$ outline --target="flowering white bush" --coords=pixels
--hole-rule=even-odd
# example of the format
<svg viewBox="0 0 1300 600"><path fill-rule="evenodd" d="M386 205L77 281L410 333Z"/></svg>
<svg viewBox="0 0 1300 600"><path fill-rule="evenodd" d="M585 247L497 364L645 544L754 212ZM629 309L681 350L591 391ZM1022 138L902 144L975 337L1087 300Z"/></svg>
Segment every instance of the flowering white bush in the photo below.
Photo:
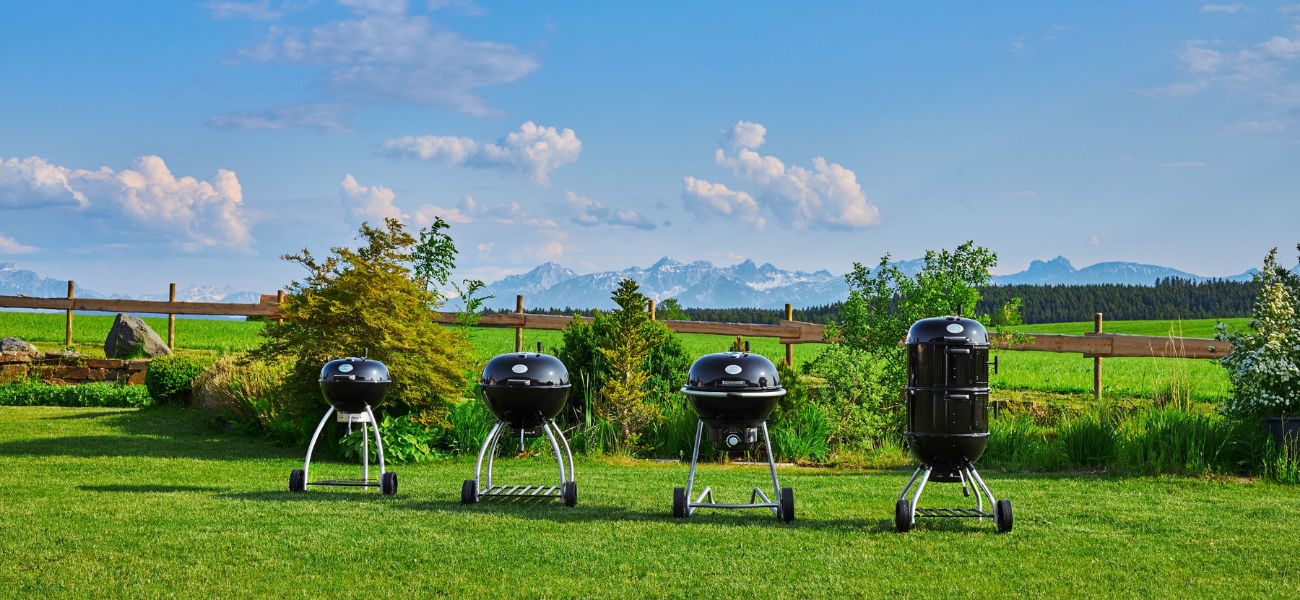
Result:
<svg viewBox="0 0 1300 600"><path fill-rule="evenodd" d="M1262 286L1253 308L1249 331L1244 332L1234 329L1230 334L1224 324L1217 325L1215 338L1232 343L1232 351L1221 360L1234 387L1233 396L1224 407L1227 411L1267 416L1300 415L1300 309L1300 276L1278 265L1275 247L1266 258L1263 271L1254 277Z"/></svg>

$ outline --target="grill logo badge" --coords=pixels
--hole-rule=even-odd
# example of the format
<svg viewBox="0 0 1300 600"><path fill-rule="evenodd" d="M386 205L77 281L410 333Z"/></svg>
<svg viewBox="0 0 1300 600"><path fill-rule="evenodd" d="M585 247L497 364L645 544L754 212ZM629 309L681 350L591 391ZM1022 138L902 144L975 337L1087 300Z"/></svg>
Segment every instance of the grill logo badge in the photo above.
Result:
<svg viewBox="0 0 1300 600"><path fill-rule="evenodd" d="M948 332L953 333L960 333L964 331L963 325L958 324L954 323L953 324L949 324L946 328Z"/></svg>
<svg viewBox="0 0 1300 600"><path fill-rule="evenodd" d="M512 371L516 373L525 373L528 369L527 365L521 364L517 364L512 367Z"/></svg>
<svg viewBox="0 0 1300 600"><path fill-rule="evenodd" d="M343 364L338 367L338 371L345 373L349 372L353 370L353 366L349 364Z"/></svg>
<svg viewBox="0 0 1300 600"><path fill-rule="evenodd" d="M741 373L742 369L739 365L729 365L724 369L727 374L735 375Z"/></svg>

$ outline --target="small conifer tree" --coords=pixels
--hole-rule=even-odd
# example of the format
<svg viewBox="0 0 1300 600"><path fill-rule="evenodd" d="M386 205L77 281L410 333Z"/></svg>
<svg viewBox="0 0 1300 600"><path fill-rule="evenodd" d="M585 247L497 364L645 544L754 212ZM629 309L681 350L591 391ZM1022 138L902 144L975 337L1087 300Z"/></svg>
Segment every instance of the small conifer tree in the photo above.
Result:
<svg viewBox="0 0 1300 600"><path fill-rule="evenodd" d="M639 292L637 282L624 278L612 297L619 307L610 316L609 345L597 348L606 363L607 374L601 389L602 402L599 406L600 414L618 426L622 444L635 444L638 431L659 417L658 407L647 401L650 376L645 364L651 348L644 330L649 319L645 309L647 302L646 296Z"/></svg>

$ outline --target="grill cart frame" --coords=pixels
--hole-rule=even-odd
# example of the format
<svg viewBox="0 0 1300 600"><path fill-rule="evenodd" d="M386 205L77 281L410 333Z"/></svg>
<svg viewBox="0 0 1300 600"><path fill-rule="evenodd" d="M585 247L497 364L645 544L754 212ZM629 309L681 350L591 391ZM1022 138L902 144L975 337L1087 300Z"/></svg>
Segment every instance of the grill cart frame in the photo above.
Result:
<svg viewBox="0 0 1300 600"><path fill-rule="evenodd" d="M384 495L394 495L397 491L397 473L386 469L381 435L371 407L367 403L364 413L338 413L342 422L342 415L346 415L350 435L353 423L362 424L363 440L361 456L362 470L362 477L358 479L337 479L310 481L309 476L314 447L325 426L336 411L335 406L330 407L318 425L309 444L303 468L293 470L290 477L289 488L291 492L304 492L307 486L370 487L378 487ZM370 478L369 450L369 433L372 428L375 437L380 478L374 479Z"/></svg>
<svg viewBox="0 0 1300 600"><path fill-rule="evenodd" d="M493 474L494 458L498 442L511 427L505 420L497 420L484 441L477 458L474 479L463 481L461 504L472 505L485 498L552 498L561 500L566 507L576 507L577 497L576 472L570 447L560 428L553 419L547 419L540 428L549 441L557 460L559 478L558 485L527 485L495 484ZM521 446L529 430L519 429ZM483 469L485 457L487 462L485 478Z"/></svg>
<svg viewBox="0 0 1300 600"><path fill-rule="evenodd" d="M766 422L759 423L771 476L775 500L769 498L761 488L756 486L752 488L750 502L741 504L716 502L713 498L711 487L707 487L695 498L693 494L700 446L705 425L701 418L697 423L697 429L686 489L679 487L674 488L673 509L673 516L677 518L687 518L700 508L737 509L766 508L785 522L794 520L794 508L793 489L788 487L784 488L780 486ZM757 498L762 498L762 502L757 502Z"/></svg>

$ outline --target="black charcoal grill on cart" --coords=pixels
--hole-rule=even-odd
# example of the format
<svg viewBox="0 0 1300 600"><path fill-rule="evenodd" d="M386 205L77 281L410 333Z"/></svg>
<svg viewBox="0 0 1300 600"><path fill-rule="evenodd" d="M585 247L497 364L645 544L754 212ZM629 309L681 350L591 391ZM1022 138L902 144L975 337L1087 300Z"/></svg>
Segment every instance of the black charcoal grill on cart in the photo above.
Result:
<svg viewBox="0 0 1300 600"><path fill-rule="evenodd" d="M792 488L780 488L766 422L767 418L786 391L781 386L775 365L765 357L750 353L746 342L744 352L730 352L705 355L694 362L689 373L687 386L682 389L699 418L686 489L674 487L673 517L687 518L698 508L767 508L787 523L794 519L794 500ZM770 468L773 497L769 498L760 487L753 487L749 503L737 504L716 503L713 499L711 487L706 487L697 497L692 496L702 436L707 425L710 440L716 449L727 452L744 452L752 449L761 438Z"/></svg>
<svg viewBox="0 0 1300 600"><path fill-rule="evenodd" d="M397 490L397 473L385 469L382 439L371 407L384 399L391 384L389 370L383 363L368 359L368 349L360 359L352 357L331 361L322 368L319 380L320 389L331 405L315 430L308 448L303 468L292 470L289 480L290 492L302 492L309 486L379 487L384 495L394 495ZM346 423L349 435L354 425L361 425L363 435L361 450L362 477L358 479L341 479L310 481L308 477L314 446L326 424L337 413L337 422ZM375 438L380 476L377 480L370 478L369 451L369 432L372 427Z"/></svg>
<svg viewBox="0 0 1300 600"><path fill-rule="evenodd" d="M563 409L571 386L567 369L558 358L543 353L539 342L537 352L503 354L492 359L485 367L479 384L485 404L498 419L488 434L478 455L474 479L463 481L461 502L468 505L489 497L512 498L559 498L568 508L576 505L577 493L572 455L567 441L554 419ZM525 438L547 437L557 459L559 475L558 486L499 484L493 480L493 460L498 442L508 431L518 435L520 453L524 450ZM486 477L483 477L483 464L486 456Z"/></svg>
<svg viewBox="0 0 1300 600"><path fill-rule="evenodd" d="M895 519L897 531L906 532L914 526L916 517L948 517L993 518L1000 533L1012 530L1012 511L1010 500L995 498L973 465L985 449L989 434L988 418L989 364L997 374L997 359L989 361L990 344L987 330L977 321L955 315L921 320L911 326L906 341L908 352L908 385L906 389L906 416L905 433L911 452L922 462L897 497ZM973 489L977 500L975 508L918 508L917 504L925 486L929 481L961 483L965 497ZM909 502L906 496L915 483L914 494ZM983 510L986 496L992 513Z"/></svg>

